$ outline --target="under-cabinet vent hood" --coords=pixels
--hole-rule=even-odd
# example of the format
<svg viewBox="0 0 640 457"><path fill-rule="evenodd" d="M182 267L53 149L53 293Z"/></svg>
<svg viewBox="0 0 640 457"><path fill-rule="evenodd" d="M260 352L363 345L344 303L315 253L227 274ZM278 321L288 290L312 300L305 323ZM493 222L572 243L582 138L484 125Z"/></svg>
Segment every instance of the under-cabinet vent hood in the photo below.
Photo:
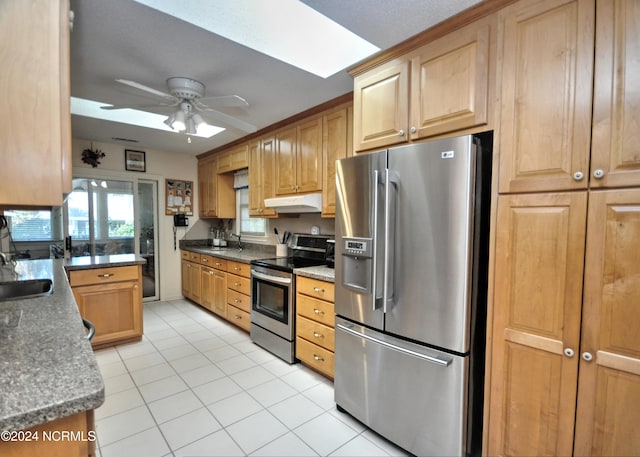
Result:
<svg viewBox="0 0 640 457"><path fill-rule="evenodd" d="M316 193L314 194L307 194L270 198L264 200L264 202L266 207L274 208L279 213L304 213L321 212L322 208L322 197L320 193Z"/></svg>

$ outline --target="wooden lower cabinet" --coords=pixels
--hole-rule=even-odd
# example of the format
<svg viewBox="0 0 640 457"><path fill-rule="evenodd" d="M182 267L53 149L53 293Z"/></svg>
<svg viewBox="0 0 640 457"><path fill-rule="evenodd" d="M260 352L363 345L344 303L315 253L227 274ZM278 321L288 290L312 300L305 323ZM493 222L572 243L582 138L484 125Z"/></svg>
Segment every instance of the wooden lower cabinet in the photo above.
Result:
<svg viewBox="0 0 640 457"><path fill-rule="evenodd" d="M335 325L334 296L334 285L328 282L297 276L296 283L296 356L301 362L333 380L334 375Z"/></svg>
<svg viewBox="0 0 640 457"><path fill-rule="evenodd" d="M125 266L119 267L80 270L69 271L69 279L76 302L81 316L94 324L96 330L92 343L94 349L130 341L137 341L141 339L143 330L142 307L141 266Z"/></svg>
<svg viewBox="0 0 640 457"><path fill-rule="evenodd" d="M640 299L640 189L615 190L548 194L524 194L499 197L496 239L494 314L492 335L488 455L640 455L640 435L636 432L640 419Z"/></svg>
<svg viewBox="0 0 640 457"><path fill-rule="evenodd" d="M4 457L31 457L35 456L58 457L95 457L95 446L96 435L95 431L94 410L89 410L32 427L25 432L34 439L30 441L23 440L15 441L0 440L0 455ZM63 439L62 433L70 432L73 439Z"/></svg>
<svg viewBox="0 0 640 457"><path fill-rule="evenodd" d="M226 295L227 303L227 318L230 322L248 332L250 331L251 290L250 265L232 261L227 261L227 291Z"/></svg>

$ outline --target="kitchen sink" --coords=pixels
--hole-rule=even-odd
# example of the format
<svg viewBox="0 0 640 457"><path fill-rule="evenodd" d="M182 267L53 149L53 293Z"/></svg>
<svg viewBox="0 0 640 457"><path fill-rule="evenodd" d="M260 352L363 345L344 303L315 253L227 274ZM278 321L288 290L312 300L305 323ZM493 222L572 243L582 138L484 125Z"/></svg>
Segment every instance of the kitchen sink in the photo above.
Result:
<svg viewBox="0 0 640 457"><path fill-rule="evenodd" d="M0 282L0 301L4 301L22 299L50 295L53 291L53 283L51 279L33 279L29 280L21 280Z"/></svg>

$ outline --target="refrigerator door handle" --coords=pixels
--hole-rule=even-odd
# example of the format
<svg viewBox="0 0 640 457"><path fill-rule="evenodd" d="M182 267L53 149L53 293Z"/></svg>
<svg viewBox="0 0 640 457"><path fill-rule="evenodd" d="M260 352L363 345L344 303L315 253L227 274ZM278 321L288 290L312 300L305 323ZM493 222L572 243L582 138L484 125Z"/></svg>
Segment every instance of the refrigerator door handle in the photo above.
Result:
<svg viewBox="0 0 640 457"><path fill-rule="evenodd" d="M387 304L393 302L395 291L395 270L394 266L396 261L395 257L396 253L395 246L395 225L397 220L395 212L397 207L397 188L399 180L397 176L392 170L386 169L385 172L385 242L384 263L383 278L384 276L383 291L383 311L387 313ZM392 187L396 192L393 201L391 195ZM392 202L393 202L394 215L391 214Z"/></svg>
<svg viewBox="0 0 640 457"><path fill-rule="evenodd" d="M454 360L450 358L440 357L435 357L424 354L405 348L396 345L373 337L353 329L351 325L345 325L340 323L336 327L355 336L386 347L404 354L409 355L442 367L448 367Z"/></svg>
<svg viewBox="0 0 640 457"><path fill-rule="evenodd" d="M372 253L372 276L371 280L372 286L372 310L376 312L377 306L377 267L378 269L377 260L377 251L378 229L378 211L379 199L378 194L379 170L373 170L373 184L374 182L373 191L373 230Z"/></svg>

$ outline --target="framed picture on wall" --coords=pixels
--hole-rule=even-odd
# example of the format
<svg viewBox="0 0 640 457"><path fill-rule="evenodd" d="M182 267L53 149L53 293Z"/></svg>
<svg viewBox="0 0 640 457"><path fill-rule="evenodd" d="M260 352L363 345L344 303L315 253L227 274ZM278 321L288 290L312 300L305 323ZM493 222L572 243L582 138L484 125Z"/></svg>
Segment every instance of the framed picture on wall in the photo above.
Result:
<svg viewBox="0 0 640 457"><path fill-rule="evenodd" d="M128 171L146 172L145 151L139 151L135 150L125 149L125 169Z"/></svg>

